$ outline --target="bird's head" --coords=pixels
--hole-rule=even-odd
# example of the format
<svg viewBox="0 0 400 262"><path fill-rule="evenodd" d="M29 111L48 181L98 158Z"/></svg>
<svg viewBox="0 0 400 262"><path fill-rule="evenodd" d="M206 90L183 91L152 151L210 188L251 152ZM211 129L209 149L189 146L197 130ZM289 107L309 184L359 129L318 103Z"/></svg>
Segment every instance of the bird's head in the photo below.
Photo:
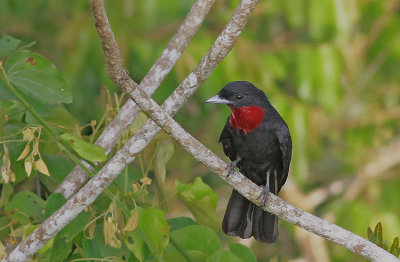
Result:
<svg viewBox="0 0 400 262"><path fill-rule="evenodd" d="M227 84L217 95L208 99L205 103L213 103L226 104L231 108L232 112L229 118L229 123L233 128L242 130L245 135L258 127L263 119L269 104L268 100L264 93L249 82L245 81L236 81Z"/></svg>
<svg viewBox="0 0 400 262"><path fill-rule="evenodd" d="M264 93L249 82L245 81L234 81L236 82L231 82L226 85L218 94L212 97L205 101L207 103L213 103L226 104L231 107L237 107L260 106L265 106L269 103Z"/></svg>

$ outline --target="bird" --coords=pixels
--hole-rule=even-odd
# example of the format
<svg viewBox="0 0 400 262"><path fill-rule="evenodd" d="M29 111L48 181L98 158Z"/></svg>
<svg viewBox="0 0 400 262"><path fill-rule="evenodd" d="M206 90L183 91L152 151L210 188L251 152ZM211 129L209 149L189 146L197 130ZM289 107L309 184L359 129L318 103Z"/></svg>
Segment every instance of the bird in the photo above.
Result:
<svg viewBox="0 0 400 262"><path fill-rule="evenodd" d="M229 175L237 166L242 174L258 185L263 187L262 199L262 206L265 206L269 192L277 195L287 180L292 152L292 140L288 126L276 109L272 106L264 92L247 81L235 81L227 84L214 96L208 99L206 103L226 104L230 107L231 112L221 133L219 140L222 145L224 153L231 161ZM274 243L277 239L279 234L278 227L278 217L261 209L233 189L225 213L222 224L222 228L225 234L232 236L238 236L243 239L254 237L257 241L265 243Z"/></svg>

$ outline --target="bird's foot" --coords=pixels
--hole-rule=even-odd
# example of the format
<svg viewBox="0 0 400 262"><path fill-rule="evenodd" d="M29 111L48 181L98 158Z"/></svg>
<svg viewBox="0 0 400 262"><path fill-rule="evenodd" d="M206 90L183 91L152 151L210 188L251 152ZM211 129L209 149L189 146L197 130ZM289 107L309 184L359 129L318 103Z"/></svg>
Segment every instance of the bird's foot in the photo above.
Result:
<svg viewBox="0 0 400 262"><path fill-rule="evenodd" d="M233 161L229 164L228 169L228 173L226 177L227 178L232 174L235 172L235 168L237 167L238 162L242 159L241 157L237 157L236 160Z"/></svg>
<svg viewBox="0 0 400 262"><path fill-rule="evenodd" d="M265 206L267 201L269 197L270 190L269 183L270 173L269 169L266 173L266 183L263 187L262 193L260 195L257 199L258 199L262 198L261 205L261 207L263 207Z"/></svg>
<svg viewBox="0 0 400 262"><path fill-rule="evenodd" d="M269 195L270 191L269 189L269 185L262 186L263 188L262 193L258 196L257 200L261 199L261 207L264 207L265 206L268 199L269 199Z"/></svg>

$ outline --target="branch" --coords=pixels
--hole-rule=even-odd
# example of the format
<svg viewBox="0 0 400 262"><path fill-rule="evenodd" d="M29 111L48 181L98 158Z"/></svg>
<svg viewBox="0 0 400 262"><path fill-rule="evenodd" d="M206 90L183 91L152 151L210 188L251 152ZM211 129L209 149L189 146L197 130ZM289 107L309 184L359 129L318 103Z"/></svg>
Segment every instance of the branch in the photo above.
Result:
<svg viewBox="0 0 400 262"><path fill-rule="evenodd" d="M262 193L262 189L253 183L237 171L228 178L225 178L230 167L216 155L189 134L162 109L155 101L150 98L130 79L125 74L124 70L118 71L115 67L108 71L115 73L115 80L120 88L130 96L150 117L182 146L199 161L204 164L235 188L241 194L260 207L261 203L259 197ZM267 204L263 209L276 215L283 219L304 229L343 246L352 251L372 261L400 261L396 257L369 241L359 236L336 225L321 219L306 212L284 201L273 194L270 194ZM104 49L106 62L109 66L113 64L112 55L106 55L107 49ZM196 78L192 77L192 85L196 86L197 82ZM254 3L248 7L249 12L254 8L255 0ZM241 5L249 4L252 1L242 1ZM100 37L104 43L111 39L105 39L99 34ZM130 153L136 149L131 148ZM145 143L144 139L141 143Z"/></svg>
<svg viewBox="0 0 400 262"><path fill-rule="evenodd" d="M256 205L261 206L261 200L258 196L262 194L262 189L248 179L238 171L226 178L230 167L221 159L188 133L163 110L155 101L150 98L140 89L133 85L129 79L124 79L122 76L119 80L119 85L123 91L127 93L151 118L182 146L188 153L192 154L195 159L201 162L214 172L220 175L221 178L234 187L237 191ZM400 261L393 255L369 241L353 233L327 221L323 220L296 207L284 201L277 196L270 194L266 206L262 209L278 216L286 221L340 245L372 261ZM124 75L120 72L119 74Z"/></svg>
<svg viewBox="0 0 400 262"><path fill-rule="evenodd" d="M262 193L262 189L253 183L237 171L232 175L226 178L229 168L227 164L188 133L176 122L153 100L146 95L144 91L137 87L134 83L125 73L123 69L119 71L115 66L108 71L116 74L114 78L120 88L134 100L151 118L182 146L199 161L204 164L235 188L238 192L260 207L261 201L259 197ZM284 201L280 198L270 193L267 204L263 209L274 214L287 221L304 229L345 247L350 250L372 261L400 261L396 257L369 241L359 236L336 225L321 219L306 212ZM106 49L104 49L107 66L113 66L113 58L112 53L108 55ZM104 43L108 41L107 36L98 34ZM192 77L192 85L196 86L197 82L196 78ZM242 3L248 4L249 1L242 1ZM131 153L136 149L131 147Z"/></svg>
<svg viewBox="0 0 400 262"><path fill-rule="evenodd" d="M159 58L146 75L138 87L144 90L150 96L154 93L165 77L171 70L175 63L189 43L200 26L215 0L197 0L193 5L190 11L180 27L171 39L166 48ZM97 140L95 144L104 147L107 154L111 151L112 147L116 144L121 134L121 129L123 130L133 121L140 109L132 100L128 100L122 108L119 113L104 130ZM67 200L80 189L84 183L88 180L89 176L81 167L76 166L58 187L54 192L62 193ZM98 12L98 26L103 26L102 33L103 35L108 29L111 33L111 28L108 22L105 12ZM115 54L118 58L119 68L122 68L122 60L119 54ZM84 163L90 170L90 166ZM95 9L101 11L103 8ZM93 6L97 3L93 1ZM100 23L104 20L106 23ZM117 48L117 45L112 46ZM110 45L111 51L113 50Z"/></svg>
<svg viewBox="0 0 400 262"><path fill-rule="evenodd" d="M87 206L93 202L102 192L120 173L126 165L132 162L135 158L135 154L141 151L160 129L155 123L149 120L146 125L130 139L114 157L100 170L96 176L92 179L83 187L63 206L44 222L30 235L14 249L4 261L24 261L28 259L50 239L52 238L73 219ZM248 1L244 0L240 4L229 22L221 34L193 72L186 78L169 98L165 102L163 107L170 112L176 112L183 105L185 100L193 94L199 86L211 73L232 48L245 25L257 1ZM115 62L108 63L116 65L124 72L120 73L112 69L109 72L116 74L110 78L121 81L118 76L122 75L126 77L124 81L138 88L137 84L127 76L121 64L122 59L118 56L119 52L112 51L106 58L116 58ZM107 23L96 23L97 26L103 26L102 32L107 28L112 32L106 16L96 16L98 12L105 15L104 7L101 0L91 0L92 8L95 18L106 19ZM103 45L117 47L114 35L105 33L100 36L109 37ZM110 49L106 48L104 52ZM95 3L96 7L92 7ZM102 41L106 40L101 38Z"/></svg>

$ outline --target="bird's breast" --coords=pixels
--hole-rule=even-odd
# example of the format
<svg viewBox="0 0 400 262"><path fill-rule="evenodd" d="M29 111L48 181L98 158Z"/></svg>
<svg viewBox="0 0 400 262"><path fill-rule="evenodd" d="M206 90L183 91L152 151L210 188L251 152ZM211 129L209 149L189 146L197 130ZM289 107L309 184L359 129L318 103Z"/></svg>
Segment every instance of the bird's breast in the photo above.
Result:
<svg viewBox="0 0 400 262"><path fill-rule="evenodd" d="M232 107L234 106L231 107L232 113L229 118L230 125L235 129L241 130L244 134L247 134L258 128L264 117L265 112L264 112L263 108L255 106L237 107Z"/></svg>

